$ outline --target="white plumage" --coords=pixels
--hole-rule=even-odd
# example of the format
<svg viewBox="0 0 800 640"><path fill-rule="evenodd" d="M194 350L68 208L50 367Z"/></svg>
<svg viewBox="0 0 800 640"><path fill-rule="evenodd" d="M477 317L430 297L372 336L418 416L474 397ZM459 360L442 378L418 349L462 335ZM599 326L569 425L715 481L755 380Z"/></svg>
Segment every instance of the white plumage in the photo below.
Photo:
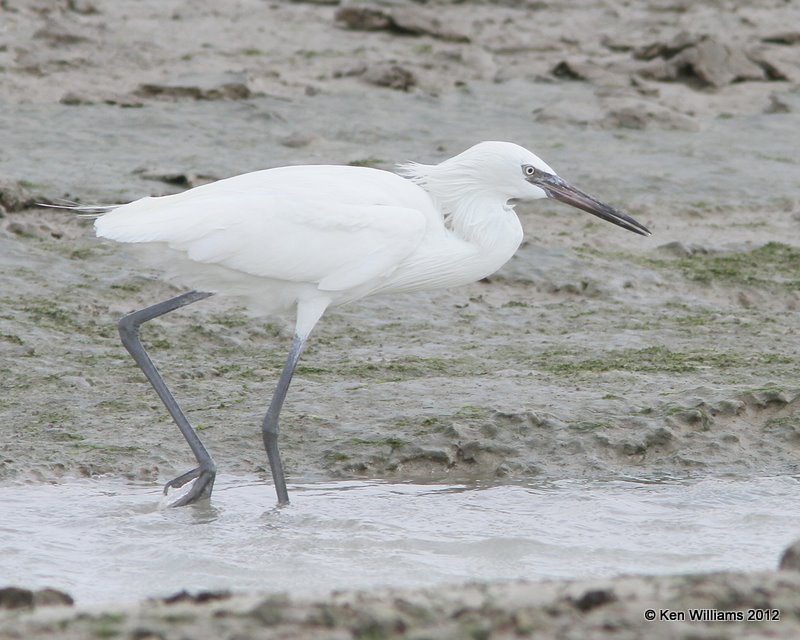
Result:
<svg viewBox="0 0 800 640"><path fill-rule="evenodd" d="M439 288L469 283L493 273L513 255L523 238L522 228L509 200L553 197L642 235L650 232L627 215L570 186L537 156L516 144L485 141L438 165L404 164L399 175L370 168L343 166L300 166L276 168L236 176L170 196L145 198L113 208L95 221L97 236L121 242L151 245L174 273L201 291L244 295L258 308L270 314L297 305L295 340L262 429L280 503L289 502L277 447L278 415L303 343L327 307L376 294ZM137 337L139 324L208 295L193 291L123 318L120 325L124 343L164 401L196 455L200 467L168 484L175 487L199 477L184 504L211 494L215 465L159 377Z"/></svg>
<svg viewBox="0 0 800 640"><path fill-rule="evenodd" d="M495 271L511 257L522 240L522 228L506 200L526 195L511 183L486 190L485 186L492 177L492 164L500 164L493 173L510 173L524 186L519 167L527 161L551 171L540 159L520 147L506 143L482 143L447 163L435 166L412 164L403 167L405 177L372 168L344 166L292 166L254 172L222 180L170 196L144 198L119 207L95 220L97 236L127 243L163 243L180 254L167 256L177 277L203 290L246 295L261 310L274 313L295 302L317 298L320 303L339 304L371 294L453 286L477 280ZM230 271L257 277L230 286L239 276ZM514 152L512 167L502 167L512 159L496 152ZM180 261L182 256L197 264L193 269ZM534 196L544 197L544 193L528 186Z"/></svg>

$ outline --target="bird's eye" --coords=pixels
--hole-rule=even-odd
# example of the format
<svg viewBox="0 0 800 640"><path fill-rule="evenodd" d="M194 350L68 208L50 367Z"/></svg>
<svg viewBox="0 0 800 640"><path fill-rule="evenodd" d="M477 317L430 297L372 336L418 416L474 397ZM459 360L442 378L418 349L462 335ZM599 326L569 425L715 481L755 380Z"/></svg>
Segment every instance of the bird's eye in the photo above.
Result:
<svg viewBox="0 0 800 640"><path fill-rule="evenodd" d="M524 174L527 176L532 176L536 173L536 169L532 166L530 165L524 165L523 168Z"/></svg>

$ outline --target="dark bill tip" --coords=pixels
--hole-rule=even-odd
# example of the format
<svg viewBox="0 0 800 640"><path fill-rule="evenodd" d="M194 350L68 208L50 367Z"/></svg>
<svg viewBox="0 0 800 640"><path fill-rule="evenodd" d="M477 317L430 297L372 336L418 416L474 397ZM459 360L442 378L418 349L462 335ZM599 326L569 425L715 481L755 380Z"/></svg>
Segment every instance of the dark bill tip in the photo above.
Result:
<svg viewBox="0 0 800 640"><path fill-rule="evenodd" d="M529 178L530 182L544 190L548 196L589 213L606 221L643 236L648 236L652 233L643 225L630 216L604 203L574 187L556 175L539 173Z"/></svg>

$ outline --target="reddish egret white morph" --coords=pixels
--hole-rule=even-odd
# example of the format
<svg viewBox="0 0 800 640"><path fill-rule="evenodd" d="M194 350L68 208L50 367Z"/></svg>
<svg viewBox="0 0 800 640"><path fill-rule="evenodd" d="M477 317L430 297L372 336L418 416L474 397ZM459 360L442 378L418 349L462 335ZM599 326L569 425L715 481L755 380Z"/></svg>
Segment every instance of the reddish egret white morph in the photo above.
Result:
<svg viewBox="0 0 800 640"><path fill-rule="evenodd" d="M84 210L103 214L94 222L97 236L125 243L162 243L174 259L192 266L191 283L198 288L123 317L118 324L122 341L167 408L195 455L198 467L168 482L163 491L195 482L173 506L189 504L212 494L216 465L184 415L137 337L140 324L218 292L254 295L268 314L296 308L296 327L290 351L262 425L262 435L280 505L289 501L278 445L279 416L295 367L309 334L326 309L371 295L441 288L470 283L494 273L514 254L524 235L510 200L554 198L633 232L648 236L650 231L636 220L568 184L537 156L518 145L505 142L483 142L437 165L411 163L401 166L400 175L371 168L347 166L290 166L243 174L165 197L146 197L125 205Z"/></svg>

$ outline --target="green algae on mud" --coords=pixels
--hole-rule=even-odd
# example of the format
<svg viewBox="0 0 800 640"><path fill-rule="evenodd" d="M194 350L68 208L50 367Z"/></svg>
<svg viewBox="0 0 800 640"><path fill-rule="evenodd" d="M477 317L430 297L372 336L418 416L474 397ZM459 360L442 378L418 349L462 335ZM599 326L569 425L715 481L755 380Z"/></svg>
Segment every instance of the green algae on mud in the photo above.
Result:
<svg viewBox="0 0 800 640"><path fill-rule="evenodd" d="M691 280L704 284L721 284L793 291L800 290L800 248L773 241L755 249L728 253L701 253L676 259L673 264ZM655 266L659 262L650 261Z"/></svg>
<svg viewBox="0 0 800 640"><path fill-rule="evenodd" d="M661 271L679 271L687 280L704 285L715 285L761 288L780 291L800 291L800 248L776 241L771 241L757 248L735 251L688 250L690 254L671 257L660 257L614 251L610 252L584 247L575 248L579 255L600 257L622 263L631 263Z"/></svg>
<svg viewBox="0 0 800 640"><path fill-rule="evenodd" d="M663 346L654 346L641 349L606 350L601 358L580 359L580 355L585 355L585 351L571 351L564 349L554 349L544 353L539 364L542 370L561 375L573 375L599 373L611 371L687 373L703 368L727 369L734 368L781 364L791 365L796 361L789 356L772 353L724 353L712 350L685 352L675 351Z"/></svg>
<svg viewBox="0 0 800 640"><path fill-rule="evenodd" d="M409 355L388 360L373 360L364 362L349 360L326 367L300 363L296 369L296 375L315 380L338 379L353 379L380 383L441 376L468 375L474 375L478 362L467 358L455 358L425 357Z"/></svg>

